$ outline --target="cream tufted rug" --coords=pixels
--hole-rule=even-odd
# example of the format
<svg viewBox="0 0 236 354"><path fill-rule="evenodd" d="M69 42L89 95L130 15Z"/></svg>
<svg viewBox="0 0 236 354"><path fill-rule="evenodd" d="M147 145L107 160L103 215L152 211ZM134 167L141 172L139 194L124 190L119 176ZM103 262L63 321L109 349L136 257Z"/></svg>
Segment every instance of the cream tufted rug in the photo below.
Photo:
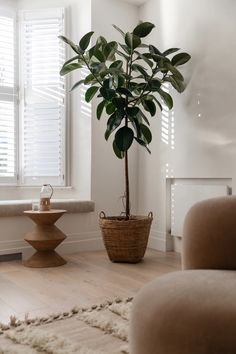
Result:
<svg viewBox="0 0 236 354"><path fill-rule="evenodd" d="M9 325L0 324L0 354L36 354L40 353L55 354L117 354L125 353L128 354L128 328L132 302L132 297L125 300L117 299L87 308L74 308L68 312L53 314L47 317L31 319L25 318L25 321L18 321L16 318L12 317Z"/></svg>

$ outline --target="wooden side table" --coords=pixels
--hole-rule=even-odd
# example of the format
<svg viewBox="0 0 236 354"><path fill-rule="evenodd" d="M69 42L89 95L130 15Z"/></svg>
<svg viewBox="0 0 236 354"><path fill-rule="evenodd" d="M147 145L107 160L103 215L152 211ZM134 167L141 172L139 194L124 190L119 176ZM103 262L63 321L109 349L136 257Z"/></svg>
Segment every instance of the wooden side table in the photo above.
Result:
<svg viewBox="0 0 236 354"><path fill-rule="evenodd" d="M54 224L67 210L53 210L53 209L49 211L25 211L24 214L28 216L36 224L34 228L31 232L27 233L24 239L33 247L37 250L32 257L25 261L24 260L24 265L28 267L41 268L51 267L55 267L63 265L67 263L56 251L55 253L55 249L67 236L58 228Z"/></svg>

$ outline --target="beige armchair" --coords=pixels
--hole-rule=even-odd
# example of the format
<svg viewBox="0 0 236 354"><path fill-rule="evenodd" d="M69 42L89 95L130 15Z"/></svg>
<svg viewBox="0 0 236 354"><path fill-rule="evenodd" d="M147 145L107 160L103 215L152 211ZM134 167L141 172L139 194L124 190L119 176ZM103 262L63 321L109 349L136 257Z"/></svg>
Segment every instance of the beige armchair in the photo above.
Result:
<svg viewBox="0 0 236 354"><path fill-rule="evenodd" d="M236 219L236 197L215 198L198 203L190 209L185 220L183 240L183 271L171 273L160 277L143 288L135 299L132 314L130 334L131 354L236 354L236 348Z"/></svg>

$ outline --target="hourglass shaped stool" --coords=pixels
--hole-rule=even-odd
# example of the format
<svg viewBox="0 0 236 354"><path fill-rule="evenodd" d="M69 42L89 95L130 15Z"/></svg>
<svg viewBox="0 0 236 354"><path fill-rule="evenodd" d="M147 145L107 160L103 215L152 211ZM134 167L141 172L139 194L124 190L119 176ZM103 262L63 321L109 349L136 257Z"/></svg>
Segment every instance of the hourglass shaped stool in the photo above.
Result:
<svg viewBox="0 0 236 354"><path fill-rule="evenodd" d="M48 211L25 211L24 213L36 224L34 228L31 232L27 233L24 239L33 247L37 250L32 257L25 261L24 260L24 265L28 267L41 268L51 267L55 267L63 265L67 263L54 249L66 238L66 235L57 227L53 224L67 211L65 210L53 210Z"/></svg>

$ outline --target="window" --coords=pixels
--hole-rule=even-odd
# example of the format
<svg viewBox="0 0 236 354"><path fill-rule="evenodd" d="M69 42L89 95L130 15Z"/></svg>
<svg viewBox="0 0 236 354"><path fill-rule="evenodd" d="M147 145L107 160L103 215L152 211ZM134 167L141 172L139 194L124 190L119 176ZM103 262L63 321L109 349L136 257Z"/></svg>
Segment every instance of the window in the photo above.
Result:
<svg viewBox="0 0 236 354"><path fill-rule="evenodd" d="M65 80L58 74L65 58L64 47L58 38L59 34L64 34L64 9L48 9L34 11L21 11L19 15L19 22L20 30L16 31L14 17L2 17L7 23L7 33L11 40L4 35L3 45L10 47L7 56L7 61L2 55L5 51L4 47L0 47L0 72L1 96L6 97L5 102L1 98L0 107L0 183L11 183L21 185L39 185L45 182L60 186L65 184ZM20 34L17 40L19 44L18 57L15 55L16 51L14 36L16 32ZM20 65L14 72L14 62ZM19 75L19 101L17 91L18 79ZM5 75L2 80L1 69ZM7 122L5 129L4 118Z"/></svg>
<svg viewBox="0 0 236 354"><path fill-rule="evenodd" d="M17 92L15 62L16 53L15 26L15 15L10 11L5 10L0 12L0 181L3 183L16 182L16 128L15 126L17 110L16 106L17 100Z"/></svg>

